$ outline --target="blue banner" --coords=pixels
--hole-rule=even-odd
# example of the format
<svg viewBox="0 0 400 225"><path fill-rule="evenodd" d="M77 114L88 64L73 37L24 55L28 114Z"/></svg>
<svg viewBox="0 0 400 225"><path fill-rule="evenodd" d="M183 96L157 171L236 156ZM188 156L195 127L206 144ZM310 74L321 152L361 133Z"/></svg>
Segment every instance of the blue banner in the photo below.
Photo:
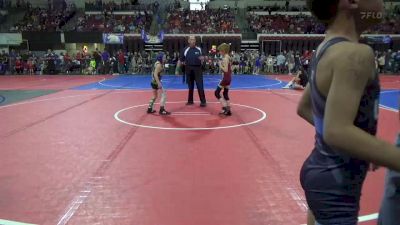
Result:
<svg viewBox="0 0 400 225"><path fill-rule="evenodd" d="M391 44L393 40L392 41L392 37L388 35L384 36L374 36L366 37L367 42L370 44Z"/></svg>
<svg viewBox="0 0 400 225"><path fill-rule="evenodd" d="M122 34L103 34L103 43L106 44L123 44L124 40L124 35Z"/></svg>
<svg viewBox="0 0 400 225"><path fill-rule="evenodd" d="M141 32L141 37L144 42L148 44L159 44L163 43L164 38L164 34L165 35L163 30L159 32L159 34L155 36L148 34L143 30Z"/></svg>

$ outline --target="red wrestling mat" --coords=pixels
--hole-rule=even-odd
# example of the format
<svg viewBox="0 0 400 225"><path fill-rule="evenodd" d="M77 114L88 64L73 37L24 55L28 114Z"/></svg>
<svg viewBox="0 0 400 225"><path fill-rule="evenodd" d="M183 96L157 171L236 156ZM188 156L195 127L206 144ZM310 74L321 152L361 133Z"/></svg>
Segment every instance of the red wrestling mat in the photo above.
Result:
<svg viewBox="0 0 400 225"><path fill-rule="evenodd" d="M382 89L400 89L400 75L395 75L389 76L385 75L387 76L381 76L381 83Z"/></svg>
<svg viewBox="0 0 400 225"><path fill-rule="evenodd" d="M219 104L211 103L205 108L184 105L186 91L169 91L167 109L175 113L169 117L145 114L146 106L151 95L150 91L63 91L49 96L41 97L25 103L0 107L0 116L3 122L0 132L1 159L0 170L0 218L44 225L64 224L77 225L89 224L148 225L160 224L165 225L299 225L305 222L306 207L302 190L299 183L299 173L301 165L312 149L314 130L298 117L295 112L300 93L287 90L272 91L232 91L233 114L232 118L222 118L217 115L220 108ZM377 213L383 186L383 171L370 174L365 186L361 215ZM378 135L392 142L399 127L397 113L381 110ZM214 101L213 92L207 92L208 101ZM375 220L361 224L373 225Z"/></svg>
<svg viewBox="0 0 400 225"><path fill-rule="evenodd" d="M26 76L20 75L22 76L0 76L0 90L62 90L71 88L104 80L106 78L111 78L111 76L105 76L101 75L97 76L85 76L67 75L63 76L59 75L52 75L54 76L44 75Z"/></svg>

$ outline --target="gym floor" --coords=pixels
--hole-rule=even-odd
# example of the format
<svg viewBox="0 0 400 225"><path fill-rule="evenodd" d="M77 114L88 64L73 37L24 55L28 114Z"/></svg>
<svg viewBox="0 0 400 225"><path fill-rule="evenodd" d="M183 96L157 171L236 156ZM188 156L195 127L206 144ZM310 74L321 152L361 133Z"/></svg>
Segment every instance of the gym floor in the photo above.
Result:
<svg viewBox="0 0 400 225"><path fill-rule="evenodd" d="M233 77L231 96L233 117L225 118L219 116L220 106L213 94L220 77L208 75L204 77L208 107L200 108L198 103L186 107L187 87L179 76L165 76L163 80L168 96L167 109L174 114L170 116L149 115L145 113L151 95L149 75L125 76L0 76L0 116L1 120L0 139L0 224L81 225L287 225L300 225L306 222L306 204L299 180L299 172L303 162L313 148L314 138L314 129L295 114L302 91L282 89L290 79L289 75L269 76L237 75ZM400 76L381 76L382 91L378 137L392 142L400 128L398 111L400 91ZM385 169L369 173L364 187L360 216L360 224L367 225L375 224L383 190Z"/></svg>

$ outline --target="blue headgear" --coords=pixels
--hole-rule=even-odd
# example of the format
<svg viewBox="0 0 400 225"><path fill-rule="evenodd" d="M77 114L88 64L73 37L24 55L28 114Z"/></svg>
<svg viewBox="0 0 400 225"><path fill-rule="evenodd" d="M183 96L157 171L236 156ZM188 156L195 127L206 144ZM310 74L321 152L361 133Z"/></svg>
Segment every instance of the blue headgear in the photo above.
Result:
<svg viewBox="0 0 400 225"><path fill-rule="evenodd" d="M156 59L157 61L162 62L164 58L164 53L160 52L157 56Z"/></svg>

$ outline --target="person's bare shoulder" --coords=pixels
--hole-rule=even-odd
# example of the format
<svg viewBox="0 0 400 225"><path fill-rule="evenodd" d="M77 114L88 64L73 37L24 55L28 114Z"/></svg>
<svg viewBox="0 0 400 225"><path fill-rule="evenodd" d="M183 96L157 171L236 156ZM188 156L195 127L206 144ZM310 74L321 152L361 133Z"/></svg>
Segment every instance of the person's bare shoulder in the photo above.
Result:
<svg viewBox="0 0 400 225"><path fill-rule="evenodd" d="M161 63L158 63L156 66L155 70L158 72L162 70L163 67Z"/></svg>
<svg viewBox="0 0 400 225"><path fill-rule="evenodd" d="M352 71L356 75L368 76L370 79L375 72L375 57L372 48L367 45L358 43L344 42L337 45L336 48L333 48L329 55L330 55L329 59L332 63L333 68L339 68L346 71L348 70Z"/></svg>

